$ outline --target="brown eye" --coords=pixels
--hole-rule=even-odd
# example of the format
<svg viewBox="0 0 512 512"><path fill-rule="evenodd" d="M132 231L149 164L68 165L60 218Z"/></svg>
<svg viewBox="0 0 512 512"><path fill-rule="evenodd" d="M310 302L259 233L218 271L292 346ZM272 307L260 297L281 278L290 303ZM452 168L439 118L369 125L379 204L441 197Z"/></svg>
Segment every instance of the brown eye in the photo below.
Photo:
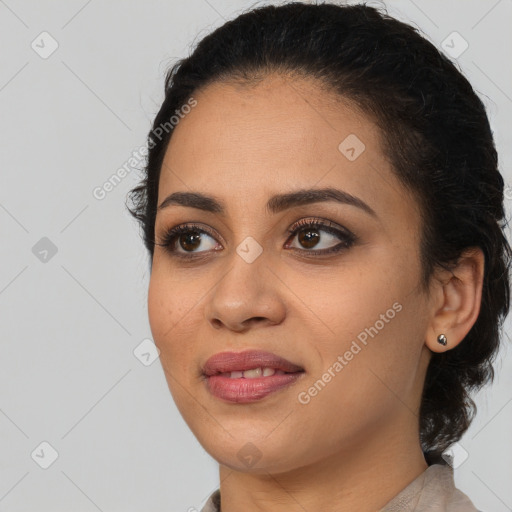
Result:
<svg viewBox="0 0 512 512"><path fill-rule="evenodd" d="M190 232L182 234L178 237L178 242L182 248L188 251L192 251L196 249L200 246L201 240L200 241L201 235L196 231L190 231Z"/></svg>
<svg viewBox="0 0 512 512"><path fill-rule="evenodd" d="M313 248L317 244L320 239L320 235L318 234L318 230L309 228L299 231L299 241L304 247L309 248Z"/></svg>
<svg viewBox="0 0 512 512"><path fill-rule="evenodd" d="M343 249L347 249L355 243L356 237L350 231L345 228L336 228L333 224L320 220L308 220L307 219L298 222L289 232L292 238L297 238L297 242L299 246L288 245L287 247L298 250L305 249L302 251L314 255L321 255L340 251ZM327 246L322 247L322 243Z"/></svg>
<svg viewBox="0 0 512 512"><path fill-rule="evenodd" d="M168 230L161 241L162 242L155 244L166 248L171 255L184 258L191 258L202 255L210 249L215 248L217 244L211 233L205 229L190 225L180 225ZM207 239L214 241L208 244ZM198 250L200 248L205 250Z"/></svg>

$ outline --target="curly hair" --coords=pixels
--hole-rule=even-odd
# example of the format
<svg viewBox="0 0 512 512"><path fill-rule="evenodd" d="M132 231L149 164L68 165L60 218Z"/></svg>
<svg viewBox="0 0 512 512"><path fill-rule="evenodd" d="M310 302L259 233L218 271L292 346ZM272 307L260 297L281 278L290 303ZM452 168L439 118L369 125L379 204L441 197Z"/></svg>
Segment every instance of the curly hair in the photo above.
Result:
<svg viewBox="0 0 512 512"><path fill-rule="evenodd" d="M477 410L470 394L494 379L493 363L499 349L503 323L509 308L509 273L511 249L504 234L505 216L503 203L504 181L498 169L498 158L484 105L467 80L451 61L413 27L388 16L386 12L363 4L347 6L325 3L316 5L292 2L284 5L259 7L248 11L229 21L202 39L189 56L178 61L168 70L165 81L165 97L147 139L149 148L143 178L129 193L127 207L142 227L144 243L152 259L154 250L154 233L160 171L172 129L161 131L171 116L199 90L214 82L230 81L255 82L274 72L299 77L313 77L335 94L354 103L380 127L385 154L400 182L412 192L420 207L422 220L421 242L422 284L426 290L436 267L450 268L467 248L480 247L485 257L482 298L479 316L461 344L443 353L433 353L427 371L419 414L420 441L427 462L434 463L468 428Z"/></svg>

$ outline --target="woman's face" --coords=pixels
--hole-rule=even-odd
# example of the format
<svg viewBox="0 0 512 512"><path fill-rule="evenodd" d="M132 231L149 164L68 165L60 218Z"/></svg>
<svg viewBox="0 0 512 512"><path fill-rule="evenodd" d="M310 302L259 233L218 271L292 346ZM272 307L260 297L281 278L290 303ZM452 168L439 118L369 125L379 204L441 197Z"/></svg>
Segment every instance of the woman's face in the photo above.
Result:
<svg viewBox="0 0 512 512"><path fill-rule="evenodd" d="M419 403L429 356L425 343L432 309L420 285L420 215L414 199L396 179L382 151L377 127L365 116L319 88L315 82L273 76L254 86L214 84L193 95L197 103L175 128L163 163L157 205L176 192L207 195L209 200L195 201L195 207L181 197L157 210L155 236L162 244L169 229L193 223L190 232L175 235L168 246L155 246L148 302L150 324L170 390L182 415L204 448L223 465L243 471L287 471L333 456L394 448L392 440L398 436L417 436ZM249 350L268 351L295 364L303 370L289 375L254 372L219 376L227 366L209 367L217 376L205 377L205 362L214 354ZM298 202L274 198L300 191L326 189L339 190L338 199L308 201L313 197L306 195ZM280 366L259 358L246 360L245 368Z"/></svg>

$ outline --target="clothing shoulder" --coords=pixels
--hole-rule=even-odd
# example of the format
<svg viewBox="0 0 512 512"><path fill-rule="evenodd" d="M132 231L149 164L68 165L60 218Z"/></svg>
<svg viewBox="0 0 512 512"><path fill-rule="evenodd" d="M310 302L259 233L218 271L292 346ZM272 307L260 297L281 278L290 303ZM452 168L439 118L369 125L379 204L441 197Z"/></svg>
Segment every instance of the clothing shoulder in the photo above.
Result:
<svg viewBox="0 0 512 512"><path fill-rule="evenodd" d="M455 487L452 467L447 464L433 464L400 492L378 512L484 512L476 508L468 496ZM216 489L210 496L200 512L220 512L220 489Z"/></svg>
<svg viewBox="0 0 512 512"><path fill-rule="evenodd" d="M455 487L452 467L447 464L433 464L406 487L385 506L378 512L481 512L474 505L468 496Z"/></svg>

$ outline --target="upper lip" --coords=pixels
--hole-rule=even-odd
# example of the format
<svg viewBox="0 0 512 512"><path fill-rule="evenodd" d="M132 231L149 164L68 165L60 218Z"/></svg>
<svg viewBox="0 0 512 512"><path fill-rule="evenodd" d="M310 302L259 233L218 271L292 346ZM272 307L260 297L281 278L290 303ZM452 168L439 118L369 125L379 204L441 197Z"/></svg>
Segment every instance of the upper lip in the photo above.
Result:
<svg viewBox="0 0 512 512"><path fill-rule="evenodd" d="M258 368L272 368L286 372L294 372L303 371L303 368L271 352L256 350L248 350L241 352L226 352L218 353L210 357L203 366L203 373L207 376L234 371L243 371Z"/></svg>

